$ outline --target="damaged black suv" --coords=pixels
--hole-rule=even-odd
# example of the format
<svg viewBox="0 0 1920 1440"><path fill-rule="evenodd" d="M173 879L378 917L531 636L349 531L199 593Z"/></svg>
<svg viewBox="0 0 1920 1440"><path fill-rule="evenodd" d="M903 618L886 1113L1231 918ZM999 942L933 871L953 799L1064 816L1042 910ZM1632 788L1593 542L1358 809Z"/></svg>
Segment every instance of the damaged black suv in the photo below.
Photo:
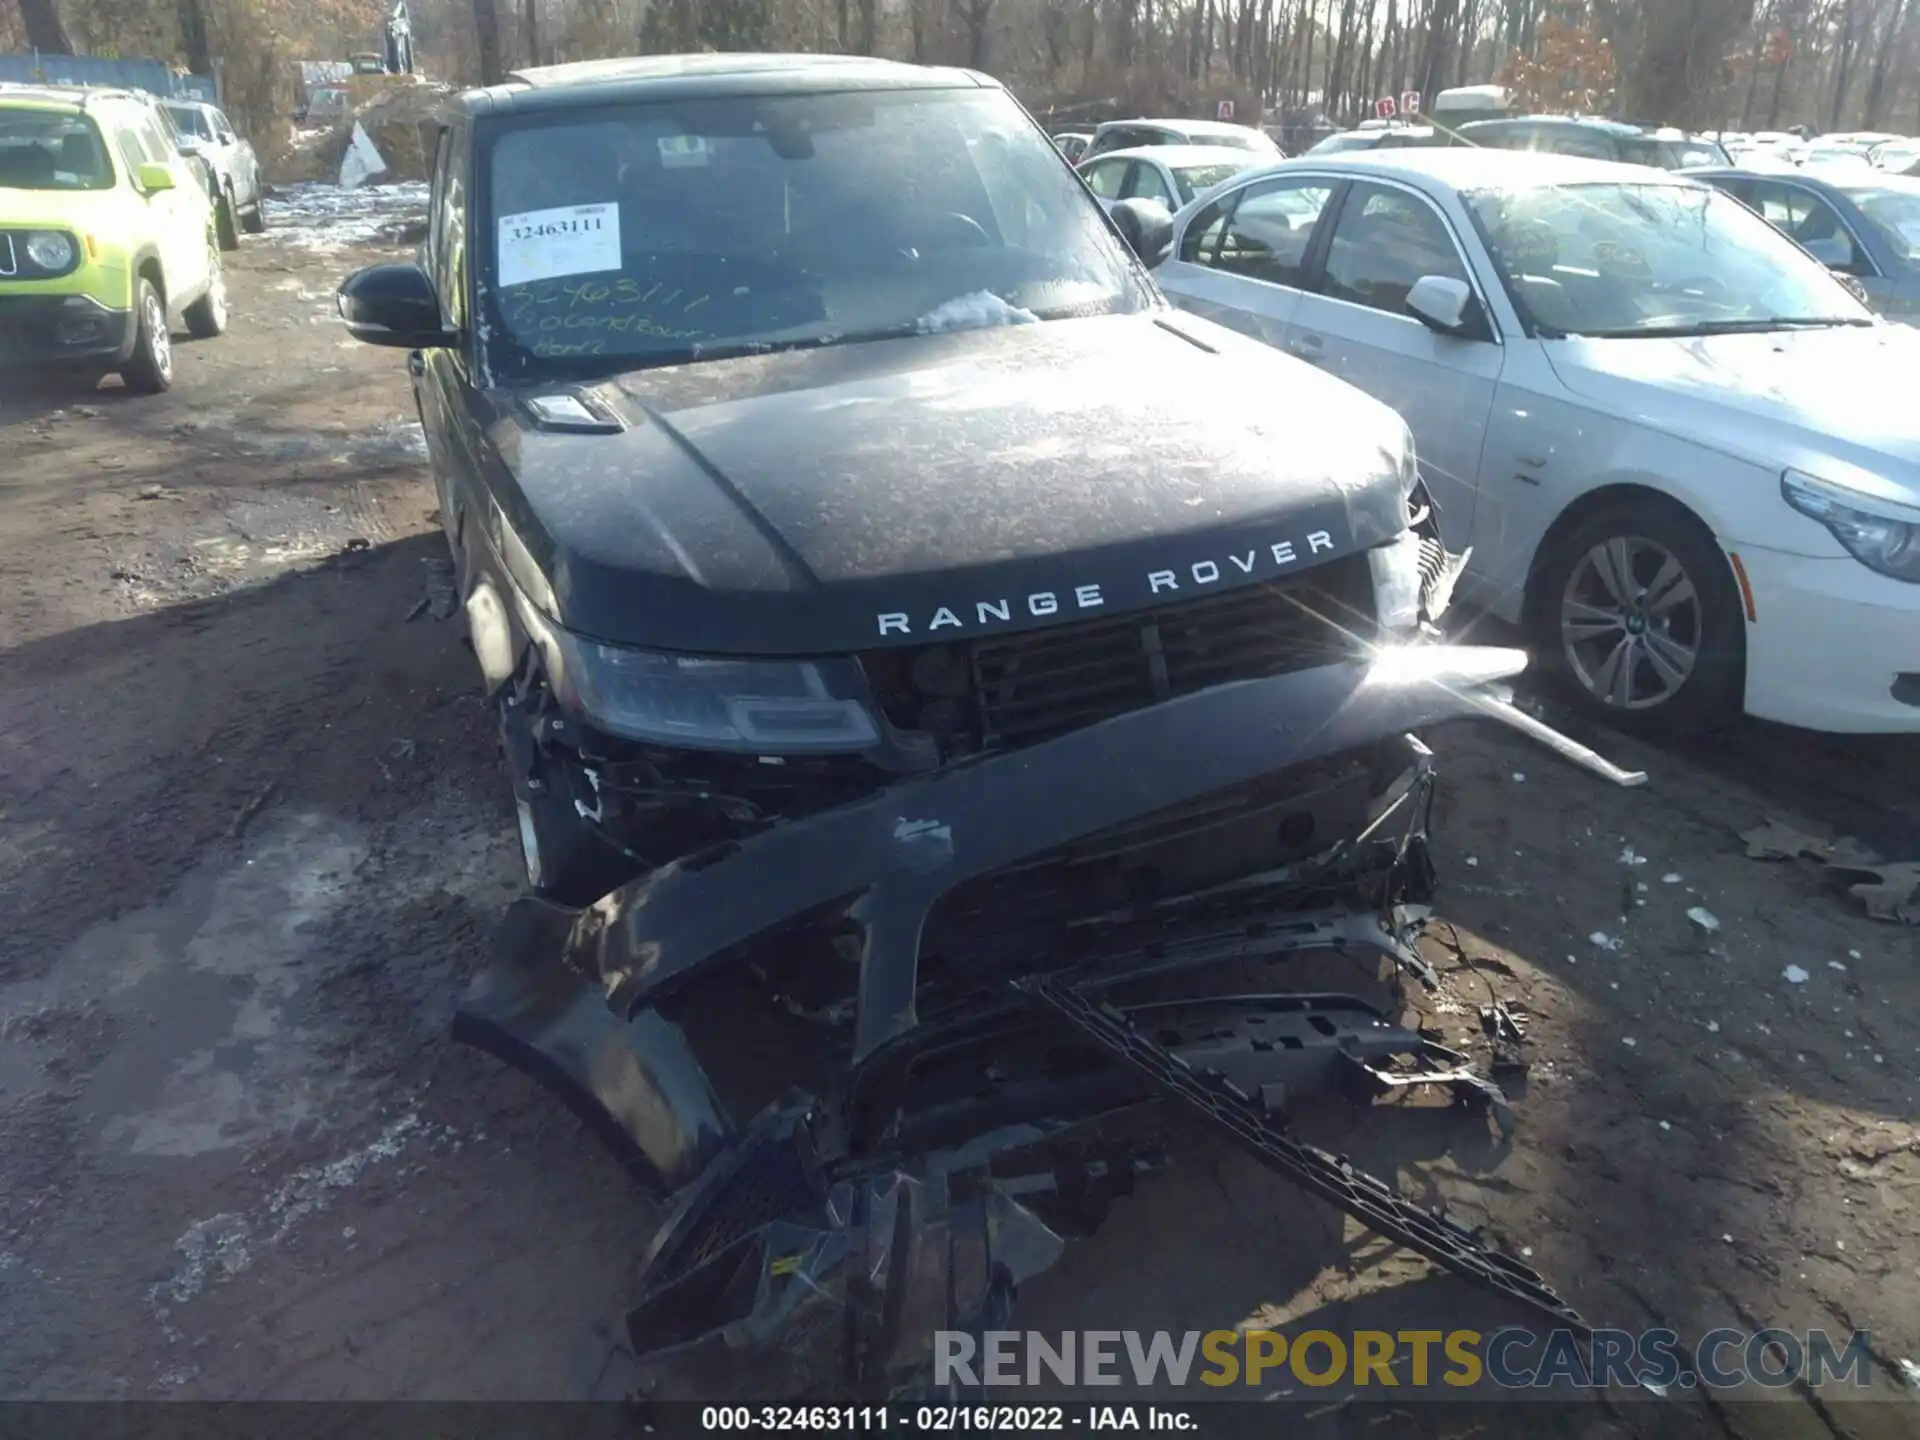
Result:
<svg viewBox="0 0 1920 1440"><path fill-rule="evenodd" d="M529 71L450 101L441 121L422 264L374 266L342 285L340 312L360 339L407 348L473 648L498 715L531 886L461 1012L460 1033L549 1081L677 1211L651 1256L632 1328L637 1352L695 1358L745 1343L726 1323L749 1313L800 1389L808 1359L773 1342L790 1308L838 1293L857 1318L935 1302L950 1323L984 1323L1047 1253L1048 1230L991 1178L968 1189L955 1176L1039 1140L1057 1167L1060 1141L1158 1093L1193 1102L1303 1184L1328 1186L1387 1232L1518 1294L1532 1272L1408 1221L1385 1192L1365 1201L1284 1134L1285 1097L1341 1077L1386 1087L1385 1059L1486 1100L1490 1086L1359 1000L1281 992L1227 999L1187 978L1210 967L1343 947L1417 974L1431 758L1414 728L1489 713L1620 779L1496 694L1524 655L1441 644L1432 629L1456 565L1439 547L1406 425L1359 391L1162 301L1138 257L1165 243L1166 215L1139 201L1106 214L1020 105L984 75L849 58L716 55L588 63ZM875 1385L909 1371L923 1336L864 1339L830 1371ZM857 1234L880 1238L911 1298L872 1296L873 1264L833 1281ZM1111 1155L1077 1169L1076 1204L1132 1172ZM960 1231L994 1212L999 1248L961 1256Z"/></svg>

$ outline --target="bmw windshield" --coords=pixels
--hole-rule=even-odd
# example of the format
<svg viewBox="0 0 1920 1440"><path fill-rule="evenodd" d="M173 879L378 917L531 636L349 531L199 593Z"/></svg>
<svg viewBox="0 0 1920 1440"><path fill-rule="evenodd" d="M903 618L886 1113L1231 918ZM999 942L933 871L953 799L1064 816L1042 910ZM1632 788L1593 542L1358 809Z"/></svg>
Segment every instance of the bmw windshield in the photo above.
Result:
<svg viewBox="0 0 1920 1440"><path fill-rule="evenodd" d="M545 116L496 136L486 162L477 245L483 247L480 298L496 369L507 376L606 371L994 324L1027 323L1148 308L1153 291L1051 142L1002 91L913 90L615 105Z"/></svg>
<svg viewBox="0 0 1920 1440"><path fill-rule="evenodd" d="M1705 185L1602 182L1469 191L1464 198L1516 308L1532 332L1543 338L1691 336L1816 326L1873 324L1870 313L1821 265L1741 203Z"/></svg>

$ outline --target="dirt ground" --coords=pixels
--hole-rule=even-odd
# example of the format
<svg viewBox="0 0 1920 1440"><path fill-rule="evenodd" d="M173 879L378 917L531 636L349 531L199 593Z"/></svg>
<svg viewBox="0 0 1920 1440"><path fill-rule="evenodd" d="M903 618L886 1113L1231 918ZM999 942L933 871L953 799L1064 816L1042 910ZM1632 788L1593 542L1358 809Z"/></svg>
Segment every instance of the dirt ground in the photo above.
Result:
<svg viewBox="0 0 1920 1440"><path fill-rule="evenodd" d="M573 1118L527 1080L444 1038L451 1007L519 879L492 733L457 626L401 355L348 341L330 298L345 270L401 251L374 225L318 204L229 259L236 320L226 338L179 345L177 388L161 398L16 389L0 398L0 1212L0 1394L9 1397L574 1398L620 1390L619 1320L656 1215ZM1435 832L1445 896L1431 951L1447 981L1426 1015L1485 1058L1474 1011L1496 993L1530 1016L1531 1078L1515 1091L1520 1130L1510 1148L1468 1119L1378 1112L1343 1142L1357 1159L1505 1236L1598 1324L1871 1329L1878 1366L1868 1421L1795 1393L1763 1411L1710 1413L1693 1397L1668 1403L1718 1435L1909 1433L1920 1408L1898 1383L1901 1360L1920 1360L1919 931L1870 920L1808 868L1748 860L1737 833L1771 816L1851 834L1903 859L1920 851L1920 745L1834 741L1750 725L1693 751L1587 736L1653 777L1643 791L1614 790L1519 740L1471 727L1430 736L1445 770ZM1172 1163L1022 1296L1022 1325L1226 1329L1253 1316L1291 1328L1496 1326L1524 1319L1363 1234L1223 1148L1178 1138Z"/></svg>

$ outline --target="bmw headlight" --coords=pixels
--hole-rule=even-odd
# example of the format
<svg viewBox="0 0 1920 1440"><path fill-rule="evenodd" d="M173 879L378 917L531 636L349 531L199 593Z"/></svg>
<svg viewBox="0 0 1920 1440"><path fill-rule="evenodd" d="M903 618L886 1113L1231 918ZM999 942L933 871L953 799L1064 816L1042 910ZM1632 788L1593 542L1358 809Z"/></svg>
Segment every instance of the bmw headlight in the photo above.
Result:
<svg viewBox="0 0 1920 1440"><path fill-rule="evenodd" d="M77 246L70 236L61 232L42 231L28 233L23 244L24 253L31 264L41 270L54 273L64 272L72 266L77 256Z"/></svg>
<svg viewBox="0 0 1920 1440"><path fill-rule="evenodd" d="M1910 583L1920 583L1920 510L1875 497L1789 469L1782 477L1782 496L1793 509L1822 523L1852 556L1878 574Z"/></svg>

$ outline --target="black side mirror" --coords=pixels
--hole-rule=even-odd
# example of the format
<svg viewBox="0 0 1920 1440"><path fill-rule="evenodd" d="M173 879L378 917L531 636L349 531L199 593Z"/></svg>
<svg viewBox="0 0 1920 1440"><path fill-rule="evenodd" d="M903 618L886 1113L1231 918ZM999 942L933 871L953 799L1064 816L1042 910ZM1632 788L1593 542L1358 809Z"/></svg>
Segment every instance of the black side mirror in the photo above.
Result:
<svg viewBox="0 0 1920 1440"><path fill-rule="evenodd" d="M1109 214L1132 250L1149 267L1158 263L1170 245L1173 233L1173 216L1161 202L1143 197L1134 197L1114 202L1109 210Z"/></svg>
<svg viewBox="0 0 1920 1440"><path fill-rule="evenodd" d="M397 263L367 267L346 278L337 292L337 307L352 337L370 344L407 349L446 348L458 343L458 334L444 328L438 298L426 273L417 264Z"/></svg>

